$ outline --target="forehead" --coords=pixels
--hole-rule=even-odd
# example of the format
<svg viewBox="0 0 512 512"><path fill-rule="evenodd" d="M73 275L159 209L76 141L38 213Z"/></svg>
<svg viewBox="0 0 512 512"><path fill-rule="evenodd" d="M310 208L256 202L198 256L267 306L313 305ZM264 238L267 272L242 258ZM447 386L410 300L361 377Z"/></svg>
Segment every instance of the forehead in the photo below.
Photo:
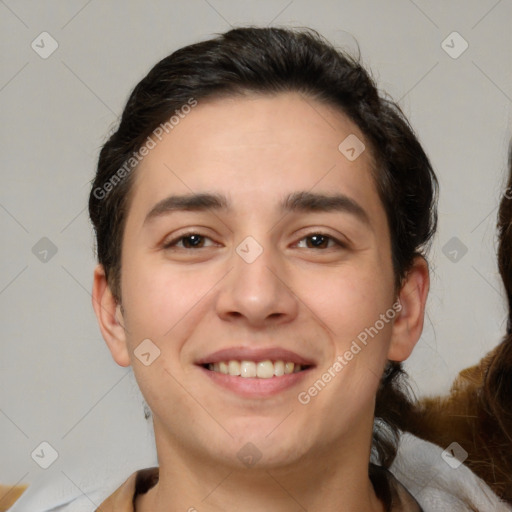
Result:
<svg viewBox="0 0 512 512"><path fill-rule="evenodd" d="M368 145L356 159L347 159L346 140L359 153L365 138L355 124L337 109L296 93L281 93L276 95L249 95L202 101L169 130L142 161L135 172L129 217L139 217L150 210L153 205L170 194L186 194L208 192L220 193L229 197L232 206L240 212L253 210L272 209L274 205L281 204L283 197L298 191L308 191L326 194L335 192L344 194L363 204L370 217L380 217L384 213L371 172L373 161Z"/></svg>

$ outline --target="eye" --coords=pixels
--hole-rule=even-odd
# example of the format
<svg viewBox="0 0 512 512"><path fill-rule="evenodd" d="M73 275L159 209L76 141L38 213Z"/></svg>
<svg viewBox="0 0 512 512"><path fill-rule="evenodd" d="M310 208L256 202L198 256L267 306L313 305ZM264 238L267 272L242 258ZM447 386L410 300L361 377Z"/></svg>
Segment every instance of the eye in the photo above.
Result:
<svg viewBox="0 0 512 512"><path fill-rule="evenodd" d="M182 249L198 249L202 248L207 247L206 242L207 240L212 241L210 238L205 236L198 233L188 233L163 244L164 249L169 249L175 247Z"/></svg>
<svg viewBox="0 0 512 512"><path fill-rule="evenodd" d="M311 233L305 237L300 240L297 245L299 247L304 247L312 249L327 249L332 248L337 246L342 248L346 248L346 244L342 243L337 239L329 235L322 233ZM303 241L306 241L306 244L304 245Z"/></svg>

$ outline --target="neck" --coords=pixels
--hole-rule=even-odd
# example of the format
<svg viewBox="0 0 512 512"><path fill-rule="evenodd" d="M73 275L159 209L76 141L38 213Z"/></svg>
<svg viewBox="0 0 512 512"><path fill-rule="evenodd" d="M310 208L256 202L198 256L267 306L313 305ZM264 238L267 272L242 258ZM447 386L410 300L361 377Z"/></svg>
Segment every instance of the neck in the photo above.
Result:
<svg viewBox="0 0 512 512"><path fill-rule="evenodd" d="M161 442L158 450L160 465L158 484L136 500L136 512L222 512L245 510L262 512L270 510L274 512L317 511L350 512L354 511L383 512L384 507L377 497L368 475L369 446L361 453L339 447L335 449L331 446L322 453L315 451L314 457L304 456L290 465L258 469L237 467L215 461L191 458L190 453L169 446L164 450Z"/></svg>

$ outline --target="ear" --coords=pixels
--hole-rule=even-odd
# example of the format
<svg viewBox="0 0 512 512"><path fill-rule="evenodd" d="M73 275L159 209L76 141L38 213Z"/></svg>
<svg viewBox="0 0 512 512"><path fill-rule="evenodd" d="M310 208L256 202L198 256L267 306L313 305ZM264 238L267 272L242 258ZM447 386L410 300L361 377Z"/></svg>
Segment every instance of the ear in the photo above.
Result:
<svg viewBox="0 0 512 512"><path fill-rule="evenodd" d="M428 265L426 261L423 257L419 256L415 258L412 268L408 273L400 291L398 297L401 307L394 321L392 332L391 342L388 353L388 360L395 361L403 361L408 358L420 337L423 329L426 302L430 284Z"/></svg>
<svg viewBox="0 0 512 512"><path fill-rule="evenodd" d="M111 353L114 360L121 366L125 367L130 365L130 360L129 353L126 341L126 332L124 326L124 320L121 311L121 306L117 302L112 293L108 285L105 273L102 265L97 265L94 271L93 289L92 296L92 303L102 335Z"/></svg>

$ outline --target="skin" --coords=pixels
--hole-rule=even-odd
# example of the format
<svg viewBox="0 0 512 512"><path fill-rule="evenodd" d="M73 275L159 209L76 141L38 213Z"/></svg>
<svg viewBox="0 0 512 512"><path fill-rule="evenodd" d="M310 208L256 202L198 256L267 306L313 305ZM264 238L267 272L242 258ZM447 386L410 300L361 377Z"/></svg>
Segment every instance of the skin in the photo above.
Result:
<svg viewBox="0 0 512 512"><path fill-rule="evenodd" d="M145 158L137 170L122 246L121 306L115 302L100 264L94 271L93 304L102 333L114 360L121 366L132 365L136 379L152 411L160 470L160 482L136 501L137 511L229 510L274 511L383 511L368 476L375 395L386 360L404 361L421 335L429 278L425 259L417 258L400 292L395 294L389 227L371 172L372 158L369 147L352 163L337 148L350 133L365 141L357 127L338 110L292 92L271 96L252 95L200 102ZM287 348L313 360L316 365L298 385L266 398L246 398L216 385L194 362L217 350L236 346ZM346 351L360 332L374 324L399 299L403 309L305 406L296 399L299 392L307 390ZM285 214L278 207L286 195L302 191L327 194L343 193L365 210L368 223L348 211L292 211ZM171 194L224 193L232 210L176 211L143 222L154 205ZM133 354L140 342L148 338L160 349L160 356L146 367ZM264 249L254 262L246 263L235 249L249 235ZM236 453L250 441L262 456L256 464L246 468ZM202 235L198 248L190 247L190 239L181 239L166 249L163 245L190 232ZM315 247L311 237L319 233L330 237Z"/></svg>

